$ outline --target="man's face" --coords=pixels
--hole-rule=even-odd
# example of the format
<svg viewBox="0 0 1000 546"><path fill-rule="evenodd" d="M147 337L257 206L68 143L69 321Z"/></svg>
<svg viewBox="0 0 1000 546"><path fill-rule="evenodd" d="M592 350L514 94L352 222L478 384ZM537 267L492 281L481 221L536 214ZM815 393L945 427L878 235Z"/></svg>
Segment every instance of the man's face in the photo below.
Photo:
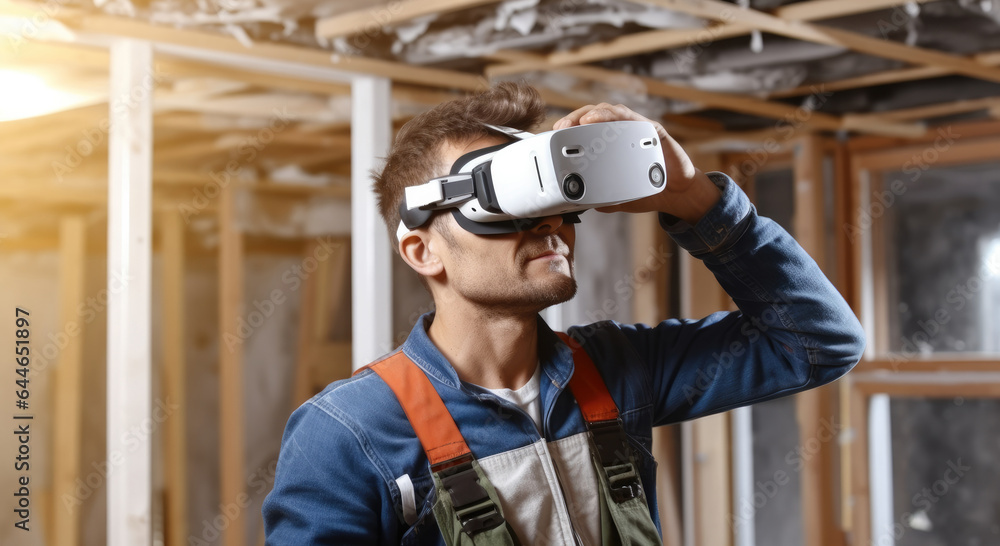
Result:
<svg viewBox="0 0 1000 546"><path fill-rule="evenodd" d="M573 264L573 252L575 240L575 225L563 223L561 216L548 217L529 231L500 235L475 235L461 228L450 213L445 213L437 220L436 228L444 242L437 250L444 266L444 283L449 294L443 294L438 306L446 303L448 296L458 297L483 307L491 308L499 312L537 312L551 305L569 300L576 292ZM440 149L443 164L449 168L461 155L474 150L505 142L501 137L489 136L461 145L447 143Z"/></svg>

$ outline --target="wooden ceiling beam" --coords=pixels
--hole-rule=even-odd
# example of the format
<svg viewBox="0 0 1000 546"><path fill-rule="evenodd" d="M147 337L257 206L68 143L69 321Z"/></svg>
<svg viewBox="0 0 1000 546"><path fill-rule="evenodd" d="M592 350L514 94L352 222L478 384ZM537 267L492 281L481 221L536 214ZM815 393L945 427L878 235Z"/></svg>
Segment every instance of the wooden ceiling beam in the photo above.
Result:
<svg viewBox="0 0 1000 546"><path fill-rule="evenodd" d="M157 111L176 110L256 118L275 119L286 125L291 121L332 118L337 115L323 99L310 95L279 93L256 93L210 97L164 92L158 92L155 97L154 107ZM342 115L349 118L349 112Z"/></svg>
<svg viewBox="0 0 1000 546"><path fill-rule="evenodd" d="M383 33L386 26L397 26L420 17L453 12L480 6L499 3L499 0L401 0L373 9L369 6L317 20L315 26L315 33L317 37L325 39L356 34L363 34L373 37Z"/></svg>
<svg viewBox="0 0 1000 546"><path fill-rule="evenodd" d="M861 114L854 117L863 119L871 116L877 116L884 120L905 121L933 118L985 110L990 110L1000 107L1000 97L989 97L977 99L961 100L950 102L903 109L880 112L876 114Z"/></svg>
<svg viewBox="0 0 1000 546"><path fill-rule="evenodd" d="M553 68L556 70L585 80L601 82L611 86L627 85L642 89L649 95L702 104L706 107L722 109L775 119L781 124L807 127L814 130L825 130L834 131L846 128L842 119L835 116L787 104L768 101L744 95L714 92L668 83L648 77L630 74L589 65ZM920 124L892 123L874 117L859 121L853 121L850 129L877 134L887 134L893 136L920 136L926 131ZM540 56L520 51L501 51L491 57L504 62L536 61Z"/></svg>
<svg viewBox="0 0 1000 546"><path fill-rule="evenodd" d="M327 196L342 199L350 199L350 184L341 184L315 185L295 183L277 182L267 179L261 179L254 182L237 181L236 187L249 190L259 194L267 194L308 197L315 196ZM197 188L214 182L209 173L197 171L186 171L157 169L154 173L154 181L157 187L163 189L174 189Z"/></svg>
<svg viewBox="0 0 1000 546"><path fill-rule="evenodd" d="M486 75L490 77L543 69L549 66L561 66L586 63L689 46L701 46L724 39L748 34L754 29L750 26L733 22L741 19L741 10L729 3L726 11L720 11L718 21L704 28L690 29L666 29L646 31L623 35L607 41L587 45L571 50L554 52L545 57L544 61L533 65L527 64L494 65L486 68ZM878 10L898 5L900 0L812 0L779 8L773 13L779 18L794 21L809 21ZM656 0L646 0L646 3L656 4ZM932 0L915 0L919 3L927 2Z"/></svg>
<svg viewBox="0 0 1000 546"><path fill-rule="evenodd" d="M952 71L942 67L932 66L919 66L921 67L906 68L884 71L822 83L825 89L829 91L837 91L926 79L950 75ZM782 98L810 94L818 84L812 83L770 94L768 98ZM987 52L972 56L977 62L985 66L1000 66L1000 52Z"/></svg>
<svg viewBox="0 0 1000 546"><path fill-rule="evenodd" d="M647 31L625 35L603 42L592 44L568 51L551 53L546 59L550 64L558 66L593 62L621 57L707 43L738 36L749 34L752 29L744 25L723 23L695 29L671 29Z"/></svg>
<svg viewBox="0 0 1000 546"><path fill-rule="evenodd" d="M27 64L31 65L48 64L63 64L107 71L109 70L109 57L108 50L100 48L81 45L28 40L14 48L0 47L0 65L7 66L15 64ZM0 13L5 13L2 8L4 4L0 3Z"/></svg>
<svg viewBox="0 0 1000 546"><path fill-rule="evenodd" d="M450 70L420 67L397 62L340 54L301 46L264 42L254 43L252 48L248 48L231 36L200 30L180 29L152 24L127 18L62 9L52 14L54 18L74 30L102 35L127 37L181 47L191 47L220 54L237 55L279 62L385 77L394 81L410 83L438 88L460 89L473 91L488 87L488 81L477 75ZM0 13L26 11L35 14L39 11L34 3L15 0L0 0Z"/></svg>
<svg viewBox="0 0 1000 546"><path fill-rule="evenodd" d="M791 105L769 102L747 96L714 92L707 92L695 88L676 85L646 77L633 75L649 95L704 104L711 107L777 119L795 120L795 115L800 109ZM569 74L592 81L600 81L613 86L622 84L622 80L625 75L619 72L591 66L573 66L560 69ZM802 124L818 129L835 130L840 128L840 122L836 117L817 112L809 112Z"/></svg>
<svg viewBox="0 0 1000 546"><path fill-rule="evenodd" d="M157 74L166 79L173 80L196 77L209 77L233 80L263 88L276 89L294 92L314 93L324 95L350 95L350 85L331 82L324 82L286 76L277 78L272 75L241 70L227 69L219 66L185 60L167 59L159 59L155 62Z"/></svg>
<svg viewBox="0 0 1000 546"><path fill-rule="evenodd" d="M898 0L813 0L805 2L800 2L781 6L773 10L774 15L783 19L798 21L811 21L827 19L897 7L903 4ZM916 0L912 3L924 3L935 0Z"/></svg>
<svg viewBox="0 0 1000 546"><path fill-rule="evenodd" d="M163 147L154 146L153 160L155 164L175 164L182 161L191 161L225 154L227 159L231 150L237 147L221 147L217 145L217 138L213 137L194 140L190 139L186 142L177 146ZM219 157L220 161L225 159Z"/></svg>
<svg viewBox="0 0 1000 546"><path fill-rule="evenodd" d="M844 48L878 57L893 59L913 64L939 67L949 69L956 73L989 81L1000 82L1000 69L980 64L974 59L913 46L834 28L815 25L806 22L788 20L757 10L735 8L733 4L719 0L644 0L650 4L716 21L726 21L732 18L734 9L739 9L739 22L756 29L800 40Z"/></svg>

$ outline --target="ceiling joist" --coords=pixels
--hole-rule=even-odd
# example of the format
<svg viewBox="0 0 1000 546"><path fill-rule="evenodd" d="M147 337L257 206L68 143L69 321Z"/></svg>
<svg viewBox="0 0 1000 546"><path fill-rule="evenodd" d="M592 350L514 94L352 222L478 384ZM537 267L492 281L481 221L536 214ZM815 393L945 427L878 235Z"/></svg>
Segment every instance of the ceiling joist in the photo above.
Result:
<svg viewBox="0 0 1000 546"><path fill-rule="evenodd" d="M743 95L705 91L691 87L672 84L644 76L626 74L612 70L589 65L560 67L554 69L588 81L601 82L611 86L620 86L627 82L636 82L649 95L697 103L709 108L717 108L775 119L780 123L820 130L834 131L844 129L843 120L835 116L787 104L763 100ZM890 122L873 117L850 129L884 135L913 137L923 134L926 130L921 124ZM493 58L506 62L535 62L539 56L522 52L505 51L496 53Z"/></svg>
<svg viewBox="0 0 1000 546"><path fill-rule="evenodd" d="M953 71L941 67L923 66L922 67L908 68L878 72L829 82L823 82L822 84L828 91L837 91L919 80L951 75ZM817 84L809 84L773 93L768 98L781 98L809 94ZM988 52L978 54L973 57L977 62L985 66L1000 66L1000 52Z"/></svg>
<svg viewBox="0 0 1000 546"><path fill-rule="evenodd" d="M756 29L800 40L849 49L874 56L897 60L918 65L934 66L949 69L956 73L989 81L1000 82L1000 69L980 64L973 59L895 42L835 28L815 25L807 22L789 20L757 10L735 8L733 4L719 0L645 0L650 4L712 20L725 22L732 19L734 9L739 9L739 22Z"/></svg>
<svg viewBox="0 0 1000 546"><path fill-rule="evenodd" d="M326 39L354 34L366 34L372 37L382 33L386 26L397 26L417 18L462 10L479 6L499 3L499 0L404 0L391 2L373 9L369 7L320 19L316 22L315 33L317 37Z"/></svg>
<svg viewBox="0 0 1000 546"><path fill-rule="evenodd" d="M235 60L237 55L245 60L268 61L282 66L329 70L338 70L348 73L365 74L389 78L395 81L439 88L449 88L473 91L488 87L488 81L477 75L450 70L420 67L398 62L356 56L336 54L307 47L257 41L250 49L231 36L205 31L165 27L123 17L100 15L69 9L61 9L53 13L53 19L76 31L100 35L126 37L182 48L195 48L200 51L215 54L223 65L225 60ZM29 17L39 14L37 4L20 0L0 0L0 15L12 15L16 17Z"/></svg>
<svg viewBox="0 0 1000 546"><path fill-rule="evenodd" d="M495 65L487 68L486 73L490 77L543 69L548 67L587 63L690 46L700 46L725 39L749 34L754 28L742 19L742 10L731 4L727 4L714 13L719 17L704 17L718 21L704 28L692 29L673 29L646 31L628 34L609 40L566 51L556 51L545 57L543 62L528 64ZM878 10L898 5L900 0L812 0L775 9L776 17L791 21L809 21ZM700 7L695 15L702 16L708 13ZM647 3L659 5L658 0L646 0ZM932 0L915 0L919 3L927 2Z"/></svg>

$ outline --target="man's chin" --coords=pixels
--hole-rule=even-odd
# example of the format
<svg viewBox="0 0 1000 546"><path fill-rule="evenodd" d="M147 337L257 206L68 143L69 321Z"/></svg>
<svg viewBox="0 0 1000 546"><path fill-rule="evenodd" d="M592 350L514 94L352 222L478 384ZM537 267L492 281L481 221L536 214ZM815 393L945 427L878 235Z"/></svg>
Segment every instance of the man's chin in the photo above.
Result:
<svg viewBox="0 0 1000 546"><path fill-rule="evenodd" d="M499 292L487 291L477 295L467 294L468 299L481 306L491 308L493 312L504 314L515 313L537 313L550 306L565 302L573 298L577 290L577 284L574 278L568 275L551 273L543 278L537 278L532 281L508 286Z"/></svg>
<svg viewBox="0 0 1000 546"><path fill-rule="evenodd" d="M537 310L539 311L550 306L568 301L575 296L577 289L577 284L574 278L570 276L561 276L561 278L554 279L543 287L539 287L532 291L533 298L541 307Z"/></svg>

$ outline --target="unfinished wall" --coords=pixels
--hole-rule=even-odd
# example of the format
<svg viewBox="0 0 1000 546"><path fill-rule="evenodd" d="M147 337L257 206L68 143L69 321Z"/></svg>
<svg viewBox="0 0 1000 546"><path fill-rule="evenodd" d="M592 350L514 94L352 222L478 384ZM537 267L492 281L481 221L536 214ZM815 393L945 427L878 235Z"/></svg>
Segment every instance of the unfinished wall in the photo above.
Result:
<svg viewBox="0 0 1000 546"><path fill-rule="evenodd" d="M56 359L43 356L57 354L56 346L44 349L49 340L48 336L60 330L59 306L52 287L58 286L58 255L55 251L35 252L12 252L0 250L0 284L6 288L0 291L0 305L6 320L14 315L15 306L30 311L33 355L30 379L30 412L35 416L30 425L32 431L29 475L32 497L30 534L14 528L17 519L11 508L0 510L0 544L16 544L26 546L42 546L45 537L40 531L45 520L41 492L51 486L51 476L48 470L52 464L51 453L52 424L51 413L45 409L51 405L50 391L52 372L57 366ZM21 474L10 463L17 454L17 444L8 432L0 442L0 456L5 463L0 466L0 491L11 492L16 490L17 477ZM12 388L0 389L0 405L5 409L4 418L9 419L9 409L14 408L16 398ZM14 347L13 318L0 331L0 343L5 347ZM5 367L10 373L4 380L13 380L13 369ZM8 492L4 497L6 502L10 497Z"/></svg>

